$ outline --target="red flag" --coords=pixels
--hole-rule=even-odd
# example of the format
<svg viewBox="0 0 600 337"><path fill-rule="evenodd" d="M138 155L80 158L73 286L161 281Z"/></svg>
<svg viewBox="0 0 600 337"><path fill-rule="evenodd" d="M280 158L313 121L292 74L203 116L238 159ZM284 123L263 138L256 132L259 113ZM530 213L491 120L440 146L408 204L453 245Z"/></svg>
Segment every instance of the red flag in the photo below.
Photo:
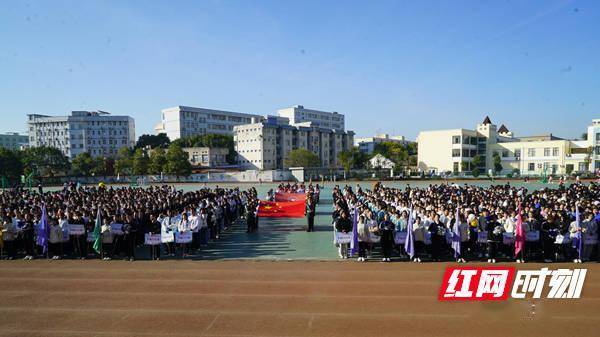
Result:
<svg viewBox="0 0 600 337"><path fill-rule="evenodd" d="M295 193L277 192L275 195L275 201L280 202L285 202L296 201L305 200L306 198L306 194L304 193Z"/></svg>
<svg viewBox="0 0 600 337"><path fill-rule="evenodd" d="M524 249L525 241L525 233L523 229L523 224L521 212L521 206L519 205L516 224L515 233L515 256L517 256L519 252L523 250Z"/></svg>
<svg viewBox="0 0 600 337"><path fill-rule="evenodd" d="M306 205L305 204L305 200L294 201L288 202L275 202L260 200L257 215L260 217L304 217Z"/></svg>

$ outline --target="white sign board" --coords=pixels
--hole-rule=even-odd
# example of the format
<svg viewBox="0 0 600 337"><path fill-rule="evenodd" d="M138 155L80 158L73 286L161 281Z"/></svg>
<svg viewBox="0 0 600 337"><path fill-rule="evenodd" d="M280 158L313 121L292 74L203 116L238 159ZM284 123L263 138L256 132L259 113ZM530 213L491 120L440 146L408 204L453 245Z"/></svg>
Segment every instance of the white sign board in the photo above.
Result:
<svg viewBox="0 0 600 337"><path fill-rule="evenodd" d="M147 245L160 245L161 243L161 235L159 234L154 234L146 233L145 235L145 239L144 244Z"/></svg>
<svg viewBox="0 0 600 337"><path fill-rule="evenodd" d="M189 232L178 232L176 236L176 243L182 243L180 244L188 243L192 242L192 237L193 239L192 232L187 231Z"/></svg>
<svg viewBox="0 0 600 337"><path fill-rule="evenodd" d="M69 235L81 235L85 234L85 229L83 224L69 224Z"/></svg>
<svg viewBox="0 0 600 337"><path fill-rule="evenodd" d="M110 230L112 234L117 235L123 235L124 233L122 229L123 225L123 224L118 223L114 223L109 226L111 226L111 230Z"/></svg>
<svg viewBox="0 0 600 337"><path fill-rule="evenodd" d="M540 232L538 231L530 231L526 233L526 241L529 242L535 242L539 241L540 237Z"/></svg>

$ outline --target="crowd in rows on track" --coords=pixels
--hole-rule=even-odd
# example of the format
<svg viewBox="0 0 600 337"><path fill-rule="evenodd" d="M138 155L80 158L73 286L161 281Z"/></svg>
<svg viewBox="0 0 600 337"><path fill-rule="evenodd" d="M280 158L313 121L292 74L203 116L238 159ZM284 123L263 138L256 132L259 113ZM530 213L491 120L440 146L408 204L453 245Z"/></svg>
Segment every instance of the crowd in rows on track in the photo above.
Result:
<svg viewBox="0 0 600 337"><path fill-rule="evenodd" d="M4 259L13 259L19 257L28 260L38 257L57 259L65 257L80 258L100 257L106 260L119 256L134 261L137 250L144 249L145 234L178 233L192 232L192 241L188 243L163 242L158 247L152 246L152 257L159 260L161 251L168 256L186 256L199 250L201 246L219 238L221 232L228 229L236 220L244 218L248 224L256 223L257 193L253 187L244 192L238 189L208 188L185 192L166 185L143 188L122 187L118 188L101 186L95 187L81 187L68 183L62 190L47 192L41 190L37 193L18 188L0 193L0 227L2 233L0 243ZM49 226L47 254L37 243L38 230L43 216L45 210L46 222ZM84 233L73 235L72 225L83 225ZM92 247L94 243L101 241L100 253ZM97 240L96 226L102 239Z"/></svg>
<svg viewBox="0 0 600 337"><path fill-rule="evenodd" d="M586 184L577 182L567 186L562 183L556 188L547 188L531 191L524 187L514 187L509 184L481 187L470 185L445 184L433 185L423 188L407 187L403 189L386 187L377 182L370 190L361 188L358 184L354 190L349 185L343 188L337 187L333 190L334 206L333 216L335 229L339 232L348 233L354 229L353 218L355 209L357 218L356 230L358 239L358 260L363 262L370 253L375 242L380 245L384 261L388 261L395 254L406 256L404 245L395 240L397 233L406 233L410 229L414 243L413 261L419 262L423 259L434 261L456 259L459 263L468 260L494 262L501 258L523 262L527 260L543 260L547 262L562 260L572 260L576 262L596 260L600 262L600 247L597 239L600 220L600 185L593 182ZM521 234L531 238L524 243L525 247L515 256L514 238L517 231L522 229ZM340 257L345 258L349 257L348 244L338 244ZM452 250L449 237L455 234L459 236L460 248Z"/></svg>

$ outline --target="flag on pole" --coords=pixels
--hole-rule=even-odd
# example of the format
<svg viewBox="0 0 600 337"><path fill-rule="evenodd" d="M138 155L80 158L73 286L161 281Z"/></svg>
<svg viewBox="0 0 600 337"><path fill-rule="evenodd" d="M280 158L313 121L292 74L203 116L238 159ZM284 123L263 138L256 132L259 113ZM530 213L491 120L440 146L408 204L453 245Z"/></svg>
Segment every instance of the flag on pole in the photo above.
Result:
<svg viewBox="0 0 600 337"><path fill-rule="evenodd" d="M521 205L519 205L516 223L515 234L515 255L516 257L519 253L519 252L523 251L525 243L525 233L523 228L523 224L522 215Z"/></svg>
<svg viewBox="0 0 600 337"><path fill-rule="evenodd" d="M451 246L454 251L454 255L455 259L459 259L461 252L461 241L460 224L459 209L458 205L457 205L455 217L455 221L454 226L452 232L452 242Z"/></svg>
<svg viewBox="0 0 600 337"><path fill-rule="evenodd" d="M37 234L36 242L38 246L42 246L42 250L44 254L48 252L49 225L48 224L46 209L46 208L45 204L42 208L42 216L38 227Z"/></svg>
<svg viewBox="0 0 600 337"><path fill-rule="evenodd" d="M404 247L407 254L409 255L410 259L413 259L415 255L415 246L413 232L413 215L412 217L413 212L412 205L409 210L407 226L407 234Z"/></svg>
<svg viewBox="0 0 600 337"><path fill-rule="evenodd" d="M93 245L93 249L98 253L102 252L101 251L102 246L101 227L102 222L101 219L101 214L100 207L98 210L94 228L93 233L94 240Z"/></svg>
<svg viewBox="0 0 600 337"><path fill-rule="evenodd" d="M306 200L302 200L286 202L274 202L270 201L260 200L259 203L257 214L260 217L304 217L306 208Z"/></svg>
<svg viewBox="0 0 600 337"><path fill-rule="evenodd" d="M358 235L357 231L358 215L358 210L356 206L354 209L353 219L352 240L350 245L351 251L351 255L355 255L357 253L358 249Z"/></svg>
<svg viewBox="0 0 600 337"><path fill-rule="evenodd" d="M583 242L584 240L581 226L580 215L578 205L576 205L576 220L575 218L577 231L575 234L573 238L572 244L575 249L576 247L578 254L578 259L580 260L582 259L583 247Z"/></svg>

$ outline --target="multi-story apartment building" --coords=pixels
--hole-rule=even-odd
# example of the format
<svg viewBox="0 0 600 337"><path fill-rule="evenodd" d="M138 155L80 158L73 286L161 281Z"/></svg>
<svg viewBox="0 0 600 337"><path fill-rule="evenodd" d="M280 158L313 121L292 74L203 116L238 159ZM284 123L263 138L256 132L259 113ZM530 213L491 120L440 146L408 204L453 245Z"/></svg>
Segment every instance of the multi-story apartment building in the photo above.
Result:
<svg viewBox="0 0 600 337"><path fill-rule="evenodd" d="M498 157L502 166L501 174L506 174L518 170L521 175L562 174L570 172L586 172L600 169L600 120L594 120L592 125L588 129L588 139L579 141L562 139L551 134L531 137L516 137L503 125L498 129L487 116L483 123L477 125L476 130L464 129L456 129L420 132L417 139L418 145L418 169L427 172L467 172L474 169L473 159L478 156L482 159L478 168L483 173L494 169L494 158Z"/></svg>
<svg viewBox="0 0 600 337"><path fill-rule="evenodd" d="M345 129L344 115L337 112L328 112L310 109L306 109L301 105L295 105L295 106L278 110L278 114L279 116L288 118L291 124L293 125L306 122L311 122L313 126L328 129L332 129L343 132Z"/></svg>
<svg viewBox="0 0 600 337"><path fill-rule="evenodd" d="M403 136L391 136L388 134L378 134L373 137L357 138L354 139L354 145L358 147L361 152L368 154L372 154L377 144L381 143L386 142L396 143L406 145L410 143L415 143L408 140Z"/></svg>
<svg viewBox="0 0 600 337"><path fill-rule="evenodd" d="M161 122L155 126L155 133L166 133L170 140L196 135L213 134L224 134L231 135L233 132L233 127L237 125L247 124L251 122L251 118L260 118L260 115L200 108L184 106L178 106L171 108L161 110Z"/></svg>
<svg viewBox="0 0 600 337"><path fill-rule="evenodd" d="M17 150L24 146L28 144L29 139L27 135L22 135L18 133L12 133L8 133L0 134L0 147L5 148L12 150Z"/></svg>
<svg viewBox="0 0 600 337"><path fill-rule="evenodd" d="M51 116L35 114L28 115L29 146L33 147L46 146L58 148L66 157L73 158L80 153L87 152L94 156L100 156L113 157L117 155L119 149L123 147L133 147L135 143L135 130L134 119L128 116L115 116L103 111L72 111L71 116Z"/></svg>
<svg viewBox="0 0 600 337"><path fill-rule="evenodd" d="M286 168L286 160L290 151L301 148L308 149L319 156L322 167L339 167L338 154L342 151L352 148L354 132L350 131L342 131L314 126L311 122L298 123L293 126L288 118L279 116L268 116L263 120L253 120L251 124L234 126L234 138L235 148L238 155L238 166L247 169L257 169L261 170Z"/></svg>

